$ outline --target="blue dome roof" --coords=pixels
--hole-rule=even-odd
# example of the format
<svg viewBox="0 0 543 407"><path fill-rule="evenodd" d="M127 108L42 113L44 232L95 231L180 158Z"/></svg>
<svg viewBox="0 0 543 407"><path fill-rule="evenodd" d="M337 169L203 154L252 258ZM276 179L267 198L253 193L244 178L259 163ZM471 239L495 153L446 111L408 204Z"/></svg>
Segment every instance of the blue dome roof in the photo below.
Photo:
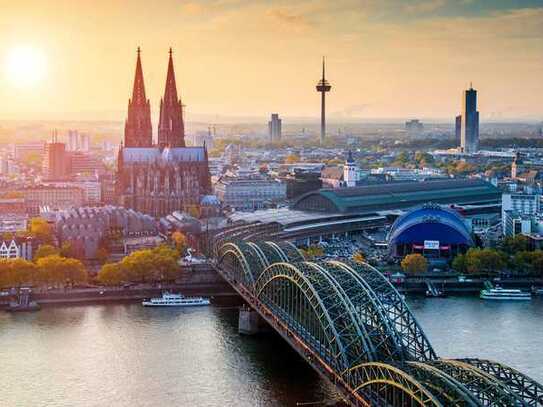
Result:
<svg viewBox="0 0 543 407"><path fill-rule="evenodd" d="M439 241L443 244L462 244L470 246L474 244L468 228L460 215L452 210L435 205L426 205L422 207L409 212L400 217L394 222L388 235L388 240L391 245L406 243L408 244L417 242L421 243L425 240L432 240Z"/></svg>

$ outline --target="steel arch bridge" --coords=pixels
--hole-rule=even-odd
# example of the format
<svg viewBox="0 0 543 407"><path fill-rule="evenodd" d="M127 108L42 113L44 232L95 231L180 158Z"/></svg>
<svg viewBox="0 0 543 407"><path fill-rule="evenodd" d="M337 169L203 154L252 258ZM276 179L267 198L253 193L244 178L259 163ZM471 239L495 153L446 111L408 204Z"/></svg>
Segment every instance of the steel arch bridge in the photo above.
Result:
<svg viewBox="0 0 543 407"><path fill-rule="evenodd" d="M255 311L265 320L322 376L336 387L345 403L355 406L543 406L543 386L514 369L495 362L477 359L448 360L439 358L401 295L377 269L364 263L329 261L318 262L307 261L299 250L290 242L265 240L243 240L244 236L254 237L260 235L249 228L233 228L233 235L226 233L216 240L213 250L215 265L218 271L238 292Z"/></svg>

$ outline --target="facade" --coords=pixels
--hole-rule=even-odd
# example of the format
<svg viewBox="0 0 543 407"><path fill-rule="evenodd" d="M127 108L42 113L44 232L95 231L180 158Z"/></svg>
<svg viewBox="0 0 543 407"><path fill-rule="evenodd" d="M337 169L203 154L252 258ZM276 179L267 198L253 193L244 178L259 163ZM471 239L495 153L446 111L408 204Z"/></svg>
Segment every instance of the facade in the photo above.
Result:
<svg viewBox="0 0 543 407"><path fill-rule="evenodd" d="M479 113L477 110L477 91L470 86L470 89L464 91L463 95L462 104L461 127L461 149L463 152L472 154L477 152L479 147Z"/></svg>
<svg viewBox="0 0 543 407"><path fill-rule="evenodd" d="M460 253L465 253L474 243L468 227L460 215L455 211L431 204L426 204L399 217L392 226L388 234L388 246L392 256L400 258L413 253L419 253L432 260L444 259L448 260Z"/></svg>
<svg viewBox="0 0 543 407"><path fill-rule="evenodd" d="M462 122L462 115L458 115L455 119L455 138L456 146L460 148L461 146L461 142Z"/></svg>
<svg viewBox="0 0 543 407"><path fill-rule="evenodd" d="M100 160L92 154L83 152L78 151L70 153L70 171L71 175L82 174L94 174L98 172L102 172L104 170L104 166Z"/></svg>
<svg viewBox="0 0 543 407"><path fill-rule="evenodd" d="M32 238L15 238L10 240L4 240L0 239L0 259L14 259L21 258L26 260L31 261L33 257Z"/></svg>
<svg viewBox="0 0 543 407"><path fill-rule="evenodd" d="M127 120L125 124L125 140L119 151L117 164L116 185L117 200L120 205L158 218L179 210L188 210L199 205L202 196L211 193L211 182L209 173L207 151L205 147L185 147L183 115L181 102L178 98L171 49L170 51L165 93L161 101L158 131L158 145L153 145L152 138L149 102L146 98L139 50L132 98L129 102Z"/></svg>
<svg viewBox="0 0 543 407"><path fill-rule="evenodd" d="M281 127L282 129L282 121L277 113L273 113L271 116L271 120L268 123L269 141L272 142L280 141L281 140L282 132Z"/></svg>
<svg viewBox="0 0 543 407"><path fill-rule="evenodd" d="M40 159L43 158L45 151L45 143L41 142L34 143L14 144L13 150L14 158L21 161L26 159L30 156L36 155L40 157Z"/></svg>
<svg viewBox="0 0 543 407"><path fill-rule="evenodd" d="M63 187L55 186L43 186L28 187L21 191L24 196L27 214L36 215L40 213L40 208L61 209L65 209L82 206L84 201L84 192L81 188L70 186Z"/></svg>
<svg viewBox="0 0 543 407"><path fill-rule="evenodd" d="M503 234L506 236L513 236L517 234L530 234L534 226L540 222L538 219L541 218L541 195L528 193L518 192L520 193L507 193L502 195L502 222Z"/></svg>
<svg viewBox="0 0 543 407"><path fill-rule="evenodd" d="M353 187L357 185L361 179L360 170L354 161L351 150L349 151L345 162L342 167L326 167L321 170L321 178L323 186L332 188Z"/></svg>
<svg viewBox="0 0 543 407"><path fill-rule="evenodd" d="M52 143L47 143L45 149L45 156L43 162L43 173L45 178L49 180L62 180L67 178L69 174L69 164L68 155L66 151L66 145L63 143L57 142L55 138Z"/></svg>
<svg viewBox="0 0 543 407"><path fill-rule="evenodd" d="M79 133L79 131L75 130L68 130L68 141L67 150L73 152L75 151L86 152L90 151L90 138L88 134Z"/></svg>
<svg viewBox="0 0 543 407"><path fill-rule="evenodd" d="M276 180L264 178L250 178L224 177L214 185L215 194L221 202L224 207L229 207L236 210L254 210L273 205L286 199L286 184Z"/></svg>
<svg viewBox="0 0 543 407"><path fill-rule="evenodd" d="M96 208L91 207L74 208L62 211L57 214L55 225L55 229L61 244L66 241L71 243L73 248L79 256L90 259L95 258L98 249L105 239L111 239L115 236L121 239L154 236L158 235L158 225L151 216L122 208L110 206Z"/></svg>

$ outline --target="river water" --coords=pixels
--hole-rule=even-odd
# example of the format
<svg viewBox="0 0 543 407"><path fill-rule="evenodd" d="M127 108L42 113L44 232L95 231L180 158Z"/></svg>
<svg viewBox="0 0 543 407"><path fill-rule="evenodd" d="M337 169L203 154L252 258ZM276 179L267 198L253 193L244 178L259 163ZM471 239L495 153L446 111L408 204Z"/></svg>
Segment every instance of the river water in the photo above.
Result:
<svg viewBox="0 0 543 407"><path fill-rule="evenodd" d="M36 313L11 314L0 312L0 406L116 406L295 406L297 402L311 402L332 399L333 391L276 335L245 337L237 334L237 310L211 307L187 309L148 309L136 304L44 308ZM543 301L494 303L466 297L441 299L409 299L410 305L439 355L445 357L476 356L503 361L543 382Z"/></svg>

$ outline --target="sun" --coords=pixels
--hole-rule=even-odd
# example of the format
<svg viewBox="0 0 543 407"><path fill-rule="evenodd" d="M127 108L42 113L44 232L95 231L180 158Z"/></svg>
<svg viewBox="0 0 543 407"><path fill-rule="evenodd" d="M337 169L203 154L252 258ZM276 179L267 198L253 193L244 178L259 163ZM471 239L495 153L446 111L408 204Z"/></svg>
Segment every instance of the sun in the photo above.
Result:
<svg viewBox="0 0 543 407"><path fill-rule="evenodd" d="M31 46L18 46L10 49L7 54L5 60L6 78L14 85L18 87L30 87L37 84L41 80L44 78L46 69L46 58L42 51Z"/></svg>

